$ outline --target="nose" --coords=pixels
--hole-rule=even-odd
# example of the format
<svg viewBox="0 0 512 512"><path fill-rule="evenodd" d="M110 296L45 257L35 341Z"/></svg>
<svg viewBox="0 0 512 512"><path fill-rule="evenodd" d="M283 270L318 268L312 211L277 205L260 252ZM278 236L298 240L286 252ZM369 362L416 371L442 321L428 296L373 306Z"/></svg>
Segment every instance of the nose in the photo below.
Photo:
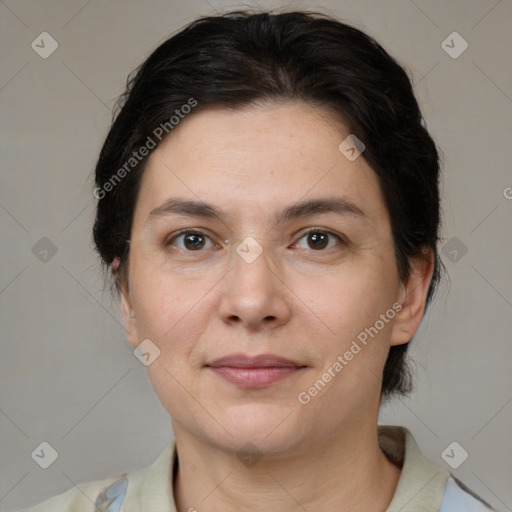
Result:
<svg viewBox="0 0 512 512"><path fill-rule="evenodd" d="M232 269L223 281L223 286L220 313L223 321L227 323L244 325L248 330L255 331L278 327L289 321L291 315L290 290L283 277L284 273L275 262L275 258L271 253L271 249L264 249L254 261L244 259L241 255L233 251Z"/></svg>

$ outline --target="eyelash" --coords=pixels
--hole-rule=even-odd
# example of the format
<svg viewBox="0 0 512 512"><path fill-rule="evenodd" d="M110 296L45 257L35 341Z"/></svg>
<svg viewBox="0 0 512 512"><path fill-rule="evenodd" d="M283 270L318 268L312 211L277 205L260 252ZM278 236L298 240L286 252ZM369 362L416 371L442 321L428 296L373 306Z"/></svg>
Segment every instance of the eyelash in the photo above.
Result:
<svg viewBox="0 0 512 512"><path fill-rule="evenodd" d="M346 243L346 239L340 235L329 230L327 230L322 228L318 228L312 227L314 228L308 228L306 231L302 232L302 233L299 239L300 240L310 233L320 233L329 235L337 239L342 244ZM316 251L319 252L326 252L324 251Z"/></svg>
<svg viewBox="0 0 512 512"><path fill-rule="evenodd" d="M311 233L320 233L329 235L337 239L342 244L346 243L345 238L338 234L328 230L321 228L308 228L306 231L302 232L300 237L294 245L296 245L300 240L306 236ZM178 232L173 235L165 242L165 246L169 246L173 244L176 239L185 234L190 234L203 236L211 239L207 234L201 231L197 230L185 229ZM179 249L183 251L191 253L196 252L202 252L201 250L195 251L188 250L184 249ZM330 249L321 249L317 251L311 250L314 252L325 252Z"/></svg>

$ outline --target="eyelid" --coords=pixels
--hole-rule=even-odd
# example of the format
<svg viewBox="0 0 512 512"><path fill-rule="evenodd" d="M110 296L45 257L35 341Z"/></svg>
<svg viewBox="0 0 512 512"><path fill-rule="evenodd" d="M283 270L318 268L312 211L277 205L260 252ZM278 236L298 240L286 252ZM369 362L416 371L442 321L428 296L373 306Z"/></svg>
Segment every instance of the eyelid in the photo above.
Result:
<svg viewBox="0 0 512 512"><path fill-rule="evenodd" d="M196 234L207 237L214 245L218 246L218 244L213 240L211 236L201 229L189 228L185 228L178 231L165 238L164 245L167 246L172 245L177 238L184 234ZM202 252L200 251L186 251L189 252Z"/></svg>
<svg viewBox="0 0 512 512"><path fill-rule="evenodd" d="M204 236L208 238L214 245L219 246L206 232L199 228L196 229L192 228L185 228L174 233L165 239L164 245L167 246L173 244L175 240L184 234L196 234ZM300 232L296 241L293 245L295 245L303 238L310 233L318 232L325 233L334 237L338 239L342 243L347 243L346 238L342 235L328 229L319 227L310 227ZM189 252L196 252L194 251L186 251Z"/></svg>
<svg viewBox="0 0 512 512"><path fill-rule="evenodd" d="M300 236L297 241L301 239L306 235L312 232L319 232L328 234L333 236L337 238L340 242L344 243L348 242L346 238L342 235L329 229L318 227L312 227L300 232Z"/></svg>

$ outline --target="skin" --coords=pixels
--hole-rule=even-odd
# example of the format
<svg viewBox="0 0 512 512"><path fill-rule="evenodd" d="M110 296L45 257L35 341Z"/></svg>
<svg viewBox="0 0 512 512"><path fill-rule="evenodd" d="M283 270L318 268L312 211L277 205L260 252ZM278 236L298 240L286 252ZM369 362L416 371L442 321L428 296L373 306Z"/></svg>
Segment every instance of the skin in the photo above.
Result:
<svg viewBox="0 0 512 512"><path fill-rule="evenodd" d="M433 268L432 255L413 261L409 282L399 282L390 223L376 175L362 157L350 162L337 147L350 132L328 112L302 102L256 105L241 110L209 109L186 117L151 155L143 176L132 228L128 272L122 286L122 307L127 338L134 347L149 337L161 353L147 368L154 390L171 417L180 464L174 491L178 511L240 511L240 506L249 511L385 511L393 496L401 470L389 462L378 446L377 427L382 371L390 346L409 342L421 321ZM262 389L243 389L219 377L204 364L233 353L280 355L307 367ZM346 351L360 332L371 326L396 302L403 308L306 406L298 402L297 394L308 389ZM344 198L363 210L364 216L326 212L276 223L275 213L297 201L327 197ZM149 215L171 197L201 201L226 211L223 221L176 214ZM235 250L248 235L256 239L263 252L249 264ZM236 455L246 443L254 444L258 462L248 467ZM304 231L309 227L333 233L320 249ZM172 235L185 228L203 232L198 251L185 235L172 240Z"/></svg>

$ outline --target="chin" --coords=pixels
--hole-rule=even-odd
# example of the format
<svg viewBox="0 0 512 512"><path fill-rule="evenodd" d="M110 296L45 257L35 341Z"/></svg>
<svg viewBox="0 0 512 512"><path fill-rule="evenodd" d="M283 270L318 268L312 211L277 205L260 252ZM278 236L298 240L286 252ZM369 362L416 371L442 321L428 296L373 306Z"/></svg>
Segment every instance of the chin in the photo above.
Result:
<svg viewBox="0 0 512 512"><path fill-rule="evenodd" d="M236 451L247 445L254 445L260 452L278 454L289 450L299 442L299 430L303 430L304 426L300 429L296 428L296 421L288 408L274 406L266 407L261 404L245 405L237 410L227 409L225 414L218 420L226 429L215 429L218 444L223 444Z"/></svg>

